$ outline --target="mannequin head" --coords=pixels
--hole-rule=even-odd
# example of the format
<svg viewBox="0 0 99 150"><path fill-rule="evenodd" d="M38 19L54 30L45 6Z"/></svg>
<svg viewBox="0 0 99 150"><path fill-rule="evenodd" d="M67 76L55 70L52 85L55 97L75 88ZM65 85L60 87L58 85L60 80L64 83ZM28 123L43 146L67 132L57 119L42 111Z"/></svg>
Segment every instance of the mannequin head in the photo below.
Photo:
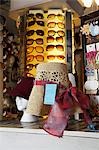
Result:
<svg viewBox="0 0 99 150"><path fill-rule="evenodd" d="M16 102L17 108L19 111L24 111L25 110L27 106L28 100L25 99L21 97L17 96L16 98Z"/></svg>

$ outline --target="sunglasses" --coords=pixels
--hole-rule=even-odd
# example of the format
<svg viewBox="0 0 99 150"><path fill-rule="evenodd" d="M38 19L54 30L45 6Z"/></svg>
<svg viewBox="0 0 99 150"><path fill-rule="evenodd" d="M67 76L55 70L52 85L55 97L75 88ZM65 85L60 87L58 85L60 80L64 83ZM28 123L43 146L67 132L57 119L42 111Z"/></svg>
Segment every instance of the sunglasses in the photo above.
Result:
<svg viewBox="0 0 99 150"><path fill-rule="evenodd" d="M53 40L55 40L60 43L63 43L63 37L57 37L55 38L51 36L50 36L48 37L47 38L47 43L51 43L55 41Z"/></svg>
<svg viewBox="0 0 99 150"><path fill-rule="evenodd" d="M38 24L36 25L44 26L44 21L38 21L34 20L27 23L27 25L28 27L32 26L36 23Z"/></svg>
<svg viewBox="0 0 99 150"><path fill-rule="evenodd" d="M60 21L64 21L64 16L61 14L56 14L58 15L53 14L49 14L47 18L50 20L56 19L54 18L57 17Z"/></svg>
<svg viewBox="0 0 99 150"><path fill-rule="evenodd" d="M36 46L36 47L31 46L26 48L28 49L26 50L27 54L29 54L33 52L34 50L39 53L43 53L44 52L44 48L40 46Z"/></svg>
<svg viewBox="0 0 99 150"><path fill-rule="evenodd" d="M35 13L37 14L29 14L27 15L27 19L32 19L33 18L34 20L35 17L39 19L43 19L44 18L43 14L39 13Z"/></svg>
<svg viewBox="0 0 99 150"><path fill-rule="evenodd" d="M56 33L60 36L64 37L65 35L64 31L60 30L59 31L49 30L48 32L48 36L54 36Z"/></svg>
<svg viewBox="0 0 99 150"><path fill-rule="evenodd" d="M26 67L26 71L31 71L33 68L34 66L36 68L38 64L33 65L35 64L27 64Z"/></svg>
<svg viewBox="0 0 99 150"><path fill-rule="evenodd" d="M39 38L35 40L33 39L27 39L26 44L28 45L32 45L34 41L39 45L42 45L43 43L43 39Z"/></svg>
<svg viewBox="0 0 99 150"><path fill-rule="evenodd" d="M35 30L37 31L33 30L28 30L30 31L27 31L26 35L29 36L31 36L36 32L37 35L43 36L44 35L44 31L42 30Z"/></svg>
<svg viewBox="0 0 99 150"><path fill-rule="evenodd" d="M37 61L42 62L44 61L44 56L40 55L35 55L37 56L31 55L27 55L26 59L28 59L26 61L28 62L26 63L31 62L35 59L33 58L36 58Z"/></svg>
<svg viewBox="0 0 99 150"><path fill-rule="evenodd" d="M61 22L55 23L57 22L50 22L47 24L48 28L55 28L56 24L59 28L64 29L65 28L65 24Z"/></svg>
<svg viewBox="0 0 99 150"><path fill-rule="evenodd" d="M49 55L48 54L47 59L52 60L54 60L56 58L59 60L64 60L65 56L61 55Z"/></svg>
<svg viewBox="0 0 99 150"><path fill-rule="evenodd" d="M56 48L56 49L60 51L64 51L64 49L63 45L49 45L46 47L46 51L50 51L54 50L55 46Z"/></svg>

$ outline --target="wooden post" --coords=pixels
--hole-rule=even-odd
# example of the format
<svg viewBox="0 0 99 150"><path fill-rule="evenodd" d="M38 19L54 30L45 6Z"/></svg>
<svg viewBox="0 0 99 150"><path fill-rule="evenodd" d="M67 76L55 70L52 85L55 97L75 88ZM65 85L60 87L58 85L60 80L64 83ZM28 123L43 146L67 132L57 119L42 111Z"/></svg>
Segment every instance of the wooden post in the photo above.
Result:
<svg viewBox="0 0 99 150"><path fill-rule="evenodd" d="M2 120L3 116L3 49L2 44L3 38L2 31L0 31L0 122Z"/></svg>

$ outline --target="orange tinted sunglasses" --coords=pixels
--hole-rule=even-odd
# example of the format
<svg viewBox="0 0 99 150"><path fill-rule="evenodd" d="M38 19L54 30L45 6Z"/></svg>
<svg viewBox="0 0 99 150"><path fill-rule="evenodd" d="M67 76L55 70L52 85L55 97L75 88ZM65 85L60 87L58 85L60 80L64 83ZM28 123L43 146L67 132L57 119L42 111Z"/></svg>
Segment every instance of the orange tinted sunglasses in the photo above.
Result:
<svg viewBox="0 0 99 150"><path fill-rule="evenodd" d="M63 43L63 37L59 36L61 37L58 37L54 38L53 36L49 36L48 38L47 36L47 43L51 43L55 41L53 40L55 40L60 43Z"/></svg>
<svg viewBox="0 0 99 150"><path fill-rule="evenodd" d="M65 24L61 22L55 23L57 22L50 22L47 24L48 28L55 28L56 24L59 28L64 29L65 28Z"/></svg>
<svg viewBox="0 0 99 150"><path fill-rule="evenodd" d="M60 51L64 51L64 49L63 45L49 45L46 47L46 51L50 51L54 50L55 46L56 48L56 49Z"/></svg>
<svg viewBox="0 0 99 150"><path fill-rule="evenodd" d="M30 46L29 48L28 46L26 50L27 54L28 54L32 53L34 50L38 53L43 53L44 52L44 48L40 46L35 46L37 47Z"/></svg>
<svg viewBox="0 0 99 150"><path fill-rule="evenodd" d="M37 61L42 62L44 61L44 56L42 55L34 55L36 56L32 55L27 55L26 59L28 59L26 61L28 62L26 63L31 62L35 59L33 58L36 58Z"/></svg>
<svg viewBox="0 0 99 150"><path fill-rule="evenodd" d="M65 56L61 55L49 55L48 54L47 59L52 60L54 60L56 58L60 60L64 60Z"/></svg>

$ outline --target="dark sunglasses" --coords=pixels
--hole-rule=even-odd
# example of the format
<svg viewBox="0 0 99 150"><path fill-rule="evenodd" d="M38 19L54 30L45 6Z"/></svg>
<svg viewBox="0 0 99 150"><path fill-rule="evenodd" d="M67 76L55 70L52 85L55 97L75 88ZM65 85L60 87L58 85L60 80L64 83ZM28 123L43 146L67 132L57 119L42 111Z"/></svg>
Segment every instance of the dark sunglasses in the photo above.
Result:
<svg viewBox="0 0 99 150"><path fill-rule="evenodd" d="M59 28L64 29L65 28L65 24L61 22L56 22L58 23L54 22L50 22L47 24L48 28L55 28L56 24Z"/></svg>
<svg viewBox="0 0 99 150"><path fill-rule="evenodd" d="M44 35L44 31L42 30L35 30L37 31L33 30L28 30L30 31L27 31L26 35L29 36L31 36L36 32L37 35L43 36Z"/></svg>
<svg viewBox="0 0 99 150"><path fill-rule="evenodd" d="M49 45L46 47L46 51L50 51L54 50L55 46L56 48L56 49L60 51L64 51L64 49L63 45Z"/></svg>
<svg viewBox="0 0 99 150"><path fill-rule="evenodd" d="M35 64L27 64L26 67L26 72L29 71L31 71L33 68L34 66L36 68L38 64L33 65Z"/></svg>
<svg viewBox="0 0 99 150"><path fill-rule="evenodd" d="M60 43L63 43L63 37L57 37L55 38L51 36L50 36L48 37L47 38L47 43L51 43L55 41L53 40L55 40Z"/></svg>
<svg viewBox="0 0 99 150"><path fill-rule="evenodd" d="M65 32L61 30L56 31L52 30L49 30L48 32L48 36L54 36L57 32L58 35L64 37L65 36Z"/></svg>
<svg viewBox="0 0 99 150"><path fill-rule="evenodd" d="M43 43L43 39L39 38L35 40L33 39L27 39L26 43L27 45L31 45L35 42L34 41L39 45L42 45Z"/></svg>
<svg viewBox="0 0 99 150"><path fill-rule="evenodd" d="M35 13L37 14L29 14L27 15L27 19L29 19L33 18L34 20L35 17L39 19L43 19L44 18L43 14L39 13Z"/></svg>
<svg viewBox="0 0 99 150"><path fill-rule="evenodd" d="M32 26L36 23L41 26L44 26L44 21L38 21L34 20L27 23L27 25L28 27Z"/></svg>
<svg viewBox="0 0 99 150"><path fill-rule="evenodd" d="M58 15L54 14L49 14L47 18L50 20L56 19L55 18L56 16L59 20L64 21L64 16L61 14L56 14Z"/></svg>
<svg viewBox="0 0 99 150"><path fill-rule="evenodd" d="M26 50L27 54L28 54L32 53L34 50L38 53L43 53L44 52L44 48L40 46L35 46L37 47L30 46L29 48L28 46Z"/></svg>
<svg viewBox="0 0 99 150"><path fill-rule="evenodd" d="M42 62L44 61L44 56L42 55L34 55L36 56L32 55L27 55L26 60L27 58L26 63L31 62L34 60L35 57L37 61Z"/></svg>

